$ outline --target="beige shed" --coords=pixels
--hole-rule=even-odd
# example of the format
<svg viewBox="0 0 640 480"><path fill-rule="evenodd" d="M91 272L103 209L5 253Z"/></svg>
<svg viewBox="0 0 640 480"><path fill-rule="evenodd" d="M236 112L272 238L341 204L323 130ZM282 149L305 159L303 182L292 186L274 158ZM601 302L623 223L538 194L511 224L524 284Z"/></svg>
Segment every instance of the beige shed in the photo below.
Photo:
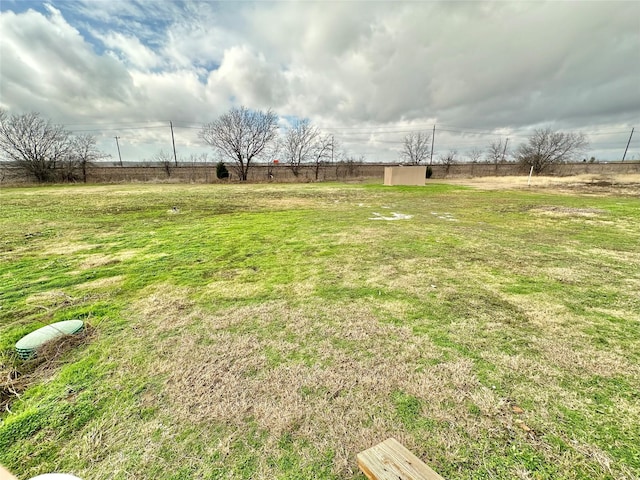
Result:
<svg viewBox="0 0 640 480"><path fill-rule="evenodd" d="M394 186L395 185L403 185L424 186L425 184L427 166L397 166L395 167L385 167L384 172L384 185Z"/></svg>

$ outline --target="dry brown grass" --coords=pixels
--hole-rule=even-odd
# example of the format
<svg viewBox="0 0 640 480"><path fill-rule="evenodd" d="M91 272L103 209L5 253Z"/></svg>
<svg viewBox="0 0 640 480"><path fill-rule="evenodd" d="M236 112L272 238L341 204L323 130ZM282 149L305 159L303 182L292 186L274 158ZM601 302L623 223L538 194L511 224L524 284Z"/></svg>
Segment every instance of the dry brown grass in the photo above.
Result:
<svg viewBox="0 0 640 480"><path fill-rule="evenodd" d="M592 402L585 397L563 387L563 382L589 379L594 375L609 376L639 374L638 367L625 359L623 352L608 353L591 348L583 348L577 343L567 343L564 336L554 338L551 332L546 336L532 339L530 346L541 354L535 356L520 354L508 354L489 349L481 353L481 357L501 371L518 378L526 378L527 382L517 382L510 386L512 398L521 399L535 406L532 410L526 409L523 415L508 415L508 409L496 407L505 404L509 405L512 399L490 396L487 404L494 409L498 408L501 422L488 428L487 433L501 426L514 433L523 428L521 421L528 429L529 443L545 456L548 462L568 468L577 462L594 461L605 471L610 471L613 479L629 479L633 477L625 465L617 464L615 470L610 469L615 463L609 454L592 444L581 443L563 433L562 425L558 424L558 411L545 409L545 405L559 404L572 411L585 412ZM615 408L629 415L629 421L633 423L640 413L638 407L626 399L617 399ZM560 456L545 440L545 436L556 436L572 446L573 450L568 450ZM500 442L499 437L489 436L489 442ZM475 332L460 332L461 337L467 337Z"/></svg>
<svg viewBox="0 0 640 480"><path fill-rule="evenodd" d="M69 255L88 250L94 247L94 245L84 243L66 242L59 242L59 241L46 246L42 249L41 254L46 256L53 255Z"/></svg>
<svg viewBox="0 0 640 480"><path fill-rule="evenodd" d="M590 340L592 336L583 331L591 325L591 321L570 311L567 307L551 302L544 294L511 295L494 290L501 298L516 305L525 316L530 325L535 328L536 334L529 337L530 346L540 353L541 357L536 360L540 365L530 371L545 369L548 375L553 371L556 376L569 374L578 377L588 377L594 375L608 376L636 374L640 377L640 366L629 360L624 351L598 348ZM628 313L621 312L627 317ZM526 369L521 372L526 373Z"/></svg>
<svg viewBox="0 0 640 480"><path fill-rule="evenodd" d="M531 210L531 212L547 215L556 216L571 216L594 217L601 215L606 214L606 211L600 209L590 208L561 207L559 206L543 206Z"/></svg>
<svg viewBox="0 0 640 480"><path fill-rule="evenodd" d="M78 290L94 291L98 290L98 291L106 289L113 288L122 283L126 277L123 275L116 275L118 276L106 277L82 283L75 286Z"/></svg>
<svg viewBox="0 0 640 480"><path fill-rule="evenodd" d="M464 179L446 179L437 181L446 183L469 186L489 190L518 189L526 189L535 190L540 189L574 193L578 192L605 195L629 195L633 196L640 195L640 174L611 175L591 174L582 174L573 176L561 177L539 176L533 176L529 185L529 176L487 177L480 177Z"/></svg>
<svg viewBox="0 0 640 480"><path fill-rule="evenodd" d="M354 457L357 452L393 435L420 453L422 448L394 415L393 394L399 392L421 398L427 415L436 422L464 425L464 430L451 430L443 440L447 458L454 462L456 454L469 440L482 441L488 431L499 435L516 428L506 402L480 383L474 375L472 361L463 358L441 363L436 362L437 351L427 336L414 336L409 328L380 323L365 304L292 309L284 303L274 302L255 306L229 309L214 315L200 311L187 300L187 290L166 286L133 307L145 322L139 328L140 337L154 337L155 355L150 370L166 378L164 391L151 401L169 407L175 417L191 424L221 423L235 429L244 429L250 422L269 432L267 443L258 453L262 460L278 454L278 441L286 432L318 451L332 450L336 452L333 468L335 474L354 474ZM480 407L482 415L471 420L464 406L466 400ZM264 460L260 466L260 478L269 478L269 467ZM460 404L460 408L450 409L451 402Z"/></svg>
<svg viewBox="0 0 640 480"><path fill-rule="evenodd" d="M267 289L263 284L255 282L240 282L237 280L229 280L225 281L221 280L208 283L204 288L204 292L208 295L210 295L215 298L228 300L235 299L240 299L251 298L266 293Z"/></svg>
<svg viewBox="0 0 640 480"><path fill-rule="evenodd" d="M61 290L56 289L43 292L41 292L28 296L25 300L26 305L40 308L48 311L53 308L66 306L69 305L73 305L77 300L72 296Z"/></svg>
<svg viewBox="0 0 640 480"><path fill-rule="evenodd" d="M273 472L267 459L278 457L280 439L287 434L301 442L298 453L302 467L318 456L312 452L334 451L333 472L341 476L355 475L354 454L392 435L428 461L435 441L442 460L454 464L464 457L469 442L496 450L508 438L522 436L551 463L569 464L588 458L616 478L630 478L628 470L594 445L572 442L574 448L559 457L542 438L551 433L571 442L556 425L556 413L544 409L516 414L511 410L515 400L503 397L481 383L474 372L474 361L456 356L444 362L440 357L442 351L426 335L414 335L411 328L380 322L373 306L398 318L407 315L405 303L392 300L295 307L280 302L226 309L214 314L203 310L188 298L194 291L166 284L152 290L132 308L142 321L135 326L140 338L153 338L151 371L165 379L163 389L147 394L144 403L169 408L176 422L204 426L211 423L226 426L226 434L214 440L217 451L230 451L240 432L253 425L269 434L263 444L251 451L259 459L258 478L269 478ZM568 408L583 412L586 400L561 386L567 377L587 380L595 375L607 378L640 374L640 367L627 360L624 351L597 348L582 331L590 323L541 295L509 295L496 288L494 293L505 301L517 304L535 333L528 338L528 346L536 355L509 355L499 351L499 345L482 345L479 339L493 331L498 339L506 326L517 329L504 318L479 322L482 317L457 322L452 328L459 343L473 345L482 358L500 370L529 379L511 390L513 396L540 406L560 402ZM439 426L437 434L409 432L395 413L394 396L398 391L421 400L422 415ZM374 285L389 275L418 292L435 272L416 273L416 264L379 267L369 282ZM568 268L550 268L548 274L567 280L580 282L580 275ZM636 418L640 413L628 400L620 399L618 408ZM439 295L453 294L454 290L436 286ZM469 415L470 404L479 410L480 415ZM403 272L415 272L405 278ZM244 293L252 296L253 288Z"/></svg>
<svg viewBox="0 0 640 480"><path fill-rule="evenodd" d="M601 256L605 258L609 258L618 262L625 264L635 264L640 265L640 253L632 252L621 252L613 249L595 248L591 248L587 251L589 255L597 255Z"/></svg>
<svg viewBox="0 0 640 480"><path fill-rule="evenodd" d="M92 254L88 255L78 264L78 268L81 270L91 269L119 263L132 258L136 256L137 252L136 250L125 250L119 252L116 254Z"/></svg>

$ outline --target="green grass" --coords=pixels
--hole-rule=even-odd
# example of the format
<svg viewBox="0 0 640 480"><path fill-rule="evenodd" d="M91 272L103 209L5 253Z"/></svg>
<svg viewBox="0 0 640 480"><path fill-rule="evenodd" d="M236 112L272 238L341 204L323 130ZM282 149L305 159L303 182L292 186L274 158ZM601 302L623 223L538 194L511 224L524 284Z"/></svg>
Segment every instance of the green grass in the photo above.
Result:
<svg viewBox="0 0 640 480"><path fill-rule="evenodd" d="M164 185L64 186L0 189L0 373L28 368L12 353L15 342L33 329L55 321L82 317L96 329L89 342L68 352L43 371L0 418L0 462L23 478L51 471L69 471L83 478L283 478L361 479L354 462L357 452L394 435L447 479L490 478L636 478L640 476L640 207L637 198L533 191L485 191L443 184L415 187L321 184L317 185ZM411 220L373 221L373 214L409 213Z"/></svg>

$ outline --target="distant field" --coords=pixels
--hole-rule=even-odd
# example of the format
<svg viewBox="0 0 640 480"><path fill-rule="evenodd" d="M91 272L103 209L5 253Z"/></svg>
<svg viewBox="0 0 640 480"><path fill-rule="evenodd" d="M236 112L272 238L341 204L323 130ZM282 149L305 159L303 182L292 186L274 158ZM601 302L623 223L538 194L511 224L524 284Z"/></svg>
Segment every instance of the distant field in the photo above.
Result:
<svg viewBox="0 0 640 480"><path fill-rule="evenodd" d="M527 189L526 178L502 184L474 181L475 187L435 183L424 187L386 187L376 184L56 186L0 189L0 372L5 410L0 416L0 461L22 479L49 471L70 472L85 479L281 478L365 479L356 469L356 453L393 435L447 479L631 479L640 477L640 210L637 183L580 178L560 185L542 181ZM88 336L72 348L49 352L44 363L22 363L13 355L13 346L21 336L48 322L81 317L92 326Z"/></svg>

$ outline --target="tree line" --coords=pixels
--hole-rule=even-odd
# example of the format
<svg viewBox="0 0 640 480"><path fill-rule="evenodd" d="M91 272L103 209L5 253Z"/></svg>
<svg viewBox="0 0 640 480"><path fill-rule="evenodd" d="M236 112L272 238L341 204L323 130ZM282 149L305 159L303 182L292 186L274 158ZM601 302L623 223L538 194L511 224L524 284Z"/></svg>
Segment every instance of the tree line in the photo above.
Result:
<svg viewBox="0 0 640 480"><path fill-rule="evenodd" d="M40 182L65 181L76 181L81 179L86 182L88 164L110 156L98 151L95 135L73 135L62 126L53 124L48 120L44 119L37 113L30 113L19 115L10 115L4 110L0 110L0 151L6 161L26 175Z"/></svg>
<svg viewBox="0 0 640 480"><path fill-rule="evenodd" d="M307 119L294 121L281 135L277 115L271 110L253 110L242 106L234 107L213 121L203 126L198 136L218 154L220 161L217 167L218 178L229 176L226 161L239 180L246 181L252 164L259 160L271 164L283 162L297 177L303 168L313 168L316 180L322 165L335 162L355 162L335 140L333 135L324 133ZM62 126L53 124L36 113L17 115L0 110L0 152L10 165L39 182L87 180L87 168L91 163L110 156L98 150L95 135L73 135ZM485 161L496 164L511 159L531 167L535 173L541 173L551 165L572 160L587 148L588 142L583 134L557 132L550 129L539 129L513 151L507 151L507 145L502 140L491 143L485 151L474 149L467 154L471 162ZM402 161L415 165L433 163L432 138L429 132L412 132L404 138L399 155ZM458 162L458 151L452 150L439 156L436 160L448 168ZM166 166L169 175L171 157L162 151L155 156Z"/></svg>
<svg viewBox="0 0 640 480"><path fill-rule="evenodd" d="M539 174L552 165L573 160L583 153L589 145L583 133L568 133L558 132L548 129L536 129L526 142L522 143L513 151L507 150L507 141L498 140L490 143L484 152L476 147L467 153L468 159L471 163L477 163L483 160L487 163L497 164L512 160L532 168L534 173ZM425 164L428 160L432 164L432 150L431 135L427 132L413 132L405 136L400 154L401 158L406 162L413 165ZM437 159L448 171L451 166L459 161L458 150L452 150L439 155Z"/></svg>
<svg viewBox="0 0 640 480"><path fill-rule="evenodd" d="M200 137L230 162L241 180L246 180L249 168L254 159L265 156L268 160L280 155L297 177L303 165L311 165L315 170L316 180L321 165L336 154L336 146L332 135L324 134L306 119L294 122L285 132L283 138L278 135L277 115L270 110L256 111L238 106L214 121L204 126L200 132ZM588 143L584 134L555 132L550 129L538 129L513 152L507 152L507 145L501 141L493 142L487 147L485 160L498 164L510 157L532 168L535 173L540 174L551 165L572 160L585 151ZM412 132L404 138L399 157L407 163L417 165L432 161L432 137L428 132ZM448 169L457 161L457 151L452 150L439 156L437 160ZM471 161L480 161L483 155L482 150L474 149L469 153Z"/></svg>
<svg viewBox="0 0 640 480"><path fill-rule="evenodd" d="M355 161L336 142L333 135L323 133L319 128L311 124L308 119L296 120L280 136L278 124L278 116L272 111L251 110L241 106L230 110L214 121L203 126L199 134L201 139L216 150L221 157L228 161L239 179L245 181L252 163L259 159L266 162L271 166L276 162L288 166L296 177L300 175L303 167L312 167L317 181L321 165L338 161Z"/></svg>

